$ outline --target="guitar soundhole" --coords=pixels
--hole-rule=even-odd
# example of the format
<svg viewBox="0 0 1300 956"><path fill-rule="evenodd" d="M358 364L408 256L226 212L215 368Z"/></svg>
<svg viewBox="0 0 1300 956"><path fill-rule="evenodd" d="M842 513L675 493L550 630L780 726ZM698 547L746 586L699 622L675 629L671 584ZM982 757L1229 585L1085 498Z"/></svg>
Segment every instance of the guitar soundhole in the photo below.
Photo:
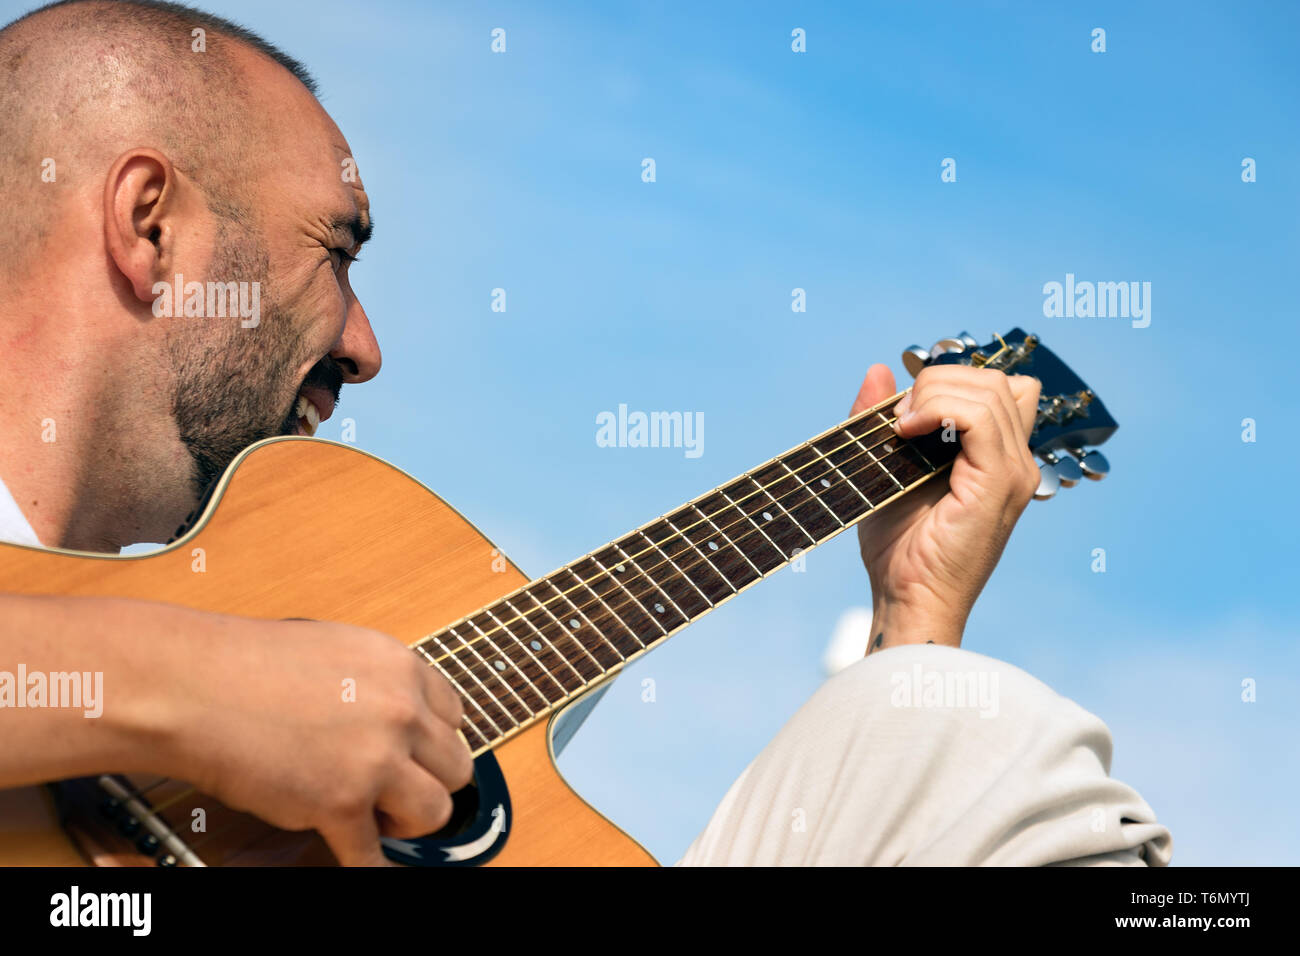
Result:
<svg viewBox="0 0 1300 956"><path fill-rule="evenodd" d="M495 856L504 844L512 827L510 798L504 777L491 751L478 755L475 761L475 778L471 784L452 795L453 809L448 822L436 832L414 840L384 839L385 853L388 858L400 863L417 866L473 866L485 862Z"/></svg>
<svg viewBox="0 0 1300 956"><path fill-rule="evenodd" d="M480 806L478 787L472 782L452 795L453 807L449 820L442 828L429 836L435 839L448 839L461 835L475 822Z"/></svg>

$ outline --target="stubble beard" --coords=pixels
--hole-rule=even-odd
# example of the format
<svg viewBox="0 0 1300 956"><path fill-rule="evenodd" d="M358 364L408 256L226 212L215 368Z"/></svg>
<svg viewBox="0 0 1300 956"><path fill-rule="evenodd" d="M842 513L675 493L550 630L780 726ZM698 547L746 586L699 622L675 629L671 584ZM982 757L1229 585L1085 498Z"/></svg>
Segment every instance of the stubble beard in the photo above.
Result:
<svg viewBox="0 0 1300 956"><path fill-rule="evenodd" d="M223 282L261 282L261 315L256 327L244 328L236 308L234 317L176 318L163 320L176 323L169 336L174 388L171 405L179 436L192 461L192 482L196 500L201 500L239 454L250 445L265 438L291 433L294 421L292 409L298 383L292 380L302 337L268 294L269 257L256 227L246 221L221 218L209 280Z"/></svg>

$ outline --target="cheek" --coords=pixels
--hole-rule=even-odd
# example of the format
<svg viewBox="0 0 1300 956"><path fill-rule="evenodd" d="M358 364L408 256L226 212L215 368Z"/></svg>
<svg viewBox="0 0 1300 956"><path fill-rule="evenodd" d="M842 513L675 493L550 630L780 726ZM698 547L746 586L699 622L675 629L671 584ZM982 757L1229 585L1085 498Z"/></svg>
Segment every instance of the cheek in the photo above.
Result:
<svg viewBox="0 0 1300 956"><path fill-rule="evenodd" d="M334 274L322 269L320 274L313 276L290 311L296 339L307 353L318 356L330 350L341 337L345 326L349 294L346 286L341 286Z"/></svg>

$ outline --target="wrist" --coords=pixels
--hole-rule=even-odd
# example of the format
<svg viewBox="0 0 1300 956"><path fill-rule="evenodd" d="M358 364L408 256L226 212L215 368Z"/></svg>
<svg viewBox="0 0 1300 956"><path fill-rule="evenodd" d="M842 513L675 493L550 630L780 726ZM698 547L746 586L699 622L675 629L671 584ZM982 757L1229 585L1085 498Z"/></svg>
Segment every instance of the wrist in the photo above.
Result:
<svg viewBox="0 0 1300 956"><path fill-rule="evenodd" d="M893 646L930 643L960 648L967 614L952 610L941 602L918 605L899 600L882 599L873 601L873 616L867 653Z"/></svg>
<svg viewBox="0 0 1300 956"><path fill-rule="evenodd" d="M154 773L195 783L204 775L205 729L212 725L211 684L221 685L219 652L228 642L228 617L170 605L133 602L128 611L134 633L134 665L125 672L129 687L120 700L114 717L117 730L130 742L130 753L121 768L124 772ZM148 668L138 667L141 660L149 660Z"/></svg>

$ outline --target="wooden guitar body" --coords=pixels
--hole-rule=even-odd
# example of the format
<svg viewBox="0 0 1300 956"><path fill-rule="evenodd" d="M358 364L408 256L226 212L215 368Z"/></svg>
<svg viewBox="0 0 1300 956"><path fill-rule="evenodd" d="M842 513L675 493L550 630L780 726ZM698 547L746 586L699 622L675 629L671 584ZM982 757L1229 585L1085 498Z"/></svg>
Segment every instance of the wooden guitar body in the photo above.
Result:
<svg viewBox="0 0 1300 956"><path fill-rule="evenodd" d="M340 621L380 630L410 644L526 583L528 579L455 510L403 471L351 447L315 439L283 437L254 445L231 466L194 529L160 552L134 557L101 556L0 545L0 593L130 597L264 619L303 618ZM58 812L47 788L0 791L0 865L145 864L200 861L205 865L334 862L316 835L279 831L176 783L109 777L129 797L142 789L143 822L122 799L100 812L109 792L95 779L61 786ZM655 865L651 856L568 788L554 765L551 734L562 713L528 728L480 756L459 831L422 846L406 846L405 862L438 865ZM194 858L149 845L148 823L168 826ZM204 830L193 833L194 808L203 808Z"/></svg>
<svg viewBox="0 0 1300 956"><path fill-rule="evenodd" d="M481 534L438 497L401 471L347 446L305 438L272 439L251 447L228 470L194 528L162 551L142 556L110 557L0 545L0 593L133 597L264 619L305 618L346 622L392 634L445 674L466 703L462 730L477 756L475 784L459 792L450 826L419 840L385 840L387 857L411 865L655 864L651 856L572 793L554 767L554 747L569 728L559 726L627 664L792 561L944 473L958 455L960 444L936 432L904 440L894 429L900 393L547 575L530 582ZM62 785L60 816L82 856L58 833L41 790L0 792L0 864L47 862L297 864L333 861L313 834L289 834L229 811L180 783L107 776ZM1027 447L1043 459L1036 498L1106 474L1110 466L1096 449L1119 427L1093 390L1035 336L1017 328L982 346L966 334L903 354L909 369L953 363L1036 376L1043 388Z"/></svg>

